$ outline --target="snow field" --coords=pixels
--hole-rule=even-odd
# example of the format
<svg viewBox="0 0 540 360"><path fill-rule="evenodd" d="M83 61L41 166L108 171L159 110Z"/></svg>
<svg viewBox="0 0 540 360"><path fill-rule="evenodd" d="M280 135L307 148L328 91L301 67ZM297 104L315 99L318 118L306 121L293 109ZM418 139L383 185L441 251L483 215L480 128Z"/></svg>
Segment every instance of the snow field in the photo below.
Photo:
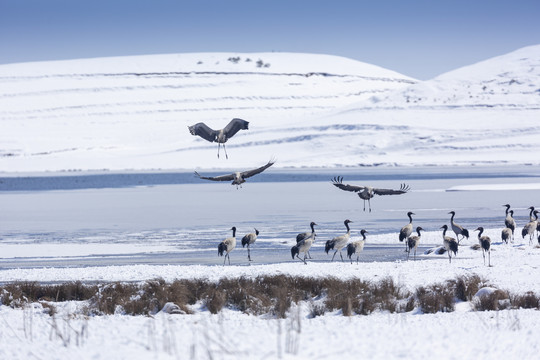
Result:
<svg viewBox="0 0 540 360"><path fill-rule="evenodd" d="M367 316L342 317L338 312L308 319L309 307L306 302L291 308L287 319L269 319L247 315L231 310L224 310L217 315L201 312L191 315L174 315L159 313L154 316L139 316L129 317L118 315L101 316L88 318L71 314L78 305L68 302L54 318L45 313L38 303L24 309L12 309L5 306L0 307L0 356L7 359L46 358L60 359L77 357L81 359L141 359L151 357L162 359L263 358L303 359L336 357L351 359L361 356L377 359L417 358L424 359L436 357L443 359L468 358L534 358L539 348L534 329L540 318L540 312L532 310L507 310L495 312L471 312L460 310L451 313L421 314L399 314L377 313Z"/></svg>

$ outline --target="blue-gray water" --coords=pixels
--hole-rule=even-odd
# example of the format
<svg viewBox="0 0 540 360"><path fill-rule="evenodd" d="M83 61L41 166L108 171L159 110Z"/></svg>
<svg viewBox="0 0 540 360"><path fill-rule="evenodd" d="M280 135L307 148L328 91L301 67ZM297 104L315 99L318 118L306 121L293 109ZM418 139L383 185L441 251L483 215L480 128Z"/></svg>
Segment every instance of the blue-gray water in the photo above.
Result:
<svg viewBox="0 0 540 360"><path fill-rule="evenodd" d="M351 218L354 237L361 228L367 229L372 236L386 234L393 237L407 221L406 212L415 211L415 223L430 231L438 230L442 224L449 223L448 211L455 210L458 222L471 230L478 226L497 227L504 223L504 203L511 203L518 226L527 220L529 205L539 205L538 190L462 191L445 191L451 187L461 185L540 183L540 170L524 166L520 167L478 168L368 168L364 169L267 171L248 180L240 190L228 183L209 182L197 178L191 173L146 173L74 175L20 177L11 175L0 178L0 243L113 243L171 245L187 252L170 254L142 254L138 256L108 256L79 259L31 260L4 259L0 263L0 267L63 265L102 265L136 263L167 264L171 263L194 264L216 264L223 260L217 257L217 243L232 234L229 229L235 225L238 229L237 239L256 228L262 232L253 250L253 256L258 262L291 261L289 250L297 233L307 231L310 220L318 223L317 259L328 259L321 248L325 240L344 232L343 219ZM372 212L363 211L363 203L356 194L339 190L329 180L336 175L344 176L344 183L397 189L402 182L411 186L411 192L397 196L377 196L371 200ZM371 252L369 261L403 258L401 243L394 246L366 246L366 252ZM238 249L232 256L233 261L245 256L245 250ZM200 172L207 176L226 172Z"/></svg>

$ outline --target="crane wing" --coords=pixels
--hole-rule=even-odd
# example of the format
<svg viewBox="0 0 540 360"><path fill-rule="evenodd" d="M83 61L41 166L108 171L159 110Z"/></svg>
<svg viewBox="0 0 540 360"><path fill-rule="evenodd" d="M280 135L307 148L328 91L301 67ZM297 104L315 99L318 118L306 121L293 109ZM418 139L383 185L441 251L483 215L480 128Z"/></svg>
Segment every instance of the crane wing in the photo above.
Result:
<svg viewBox="0 0 540 360"><path fill-rule="evenodd" d="M343 177L335 177L332 179L333 185L341 189L346 191L357 192L363 191L365 188L364 186L357 186L353 185L345 184L342 183Z"/></svg>
<svg viewBox="0 0 540 360"><path fill-rule="evenodd" d="M410 187L409 186L405 184L401 184L401 186L399 190L389 189L383 189L375 188L374 187L373 192L378 195L396 195L403 194L409 191Z"/></svg>
<svg viewBox="0 0 540 360"><path fill-rule="evenodd" d="M248 129L248 126L249 122L238 118L233 118L223 130L223 132L227 138L230 138L235 135L238 131L246 129Z"/></svg>
<svg viewBox="0 0 540 360"><path fill-rule="evenodd" d="M217 131L212 129L205 124L201 122L191 126L187 126L191 134L199 136L204 139L211 142L214 142L216 138L218 133Z"/></svg>
<svg viewBox="0 0 540 360"><path fill-rule="evenodd" d="M195 175L196 175L201 179L209 180L214 181L230 181L234 180L234 174L223 175L214 177L206 177L202 176L197 172L195 170Z"/></svg>
<svg viewBox="0 0 540 360"><path fill-rule="evenodd" d="M267 164L258 168L246 171L245 171L241 173L243 178L248 178L255 175L260 173L271 166L276 162L272 160L270 160Z"/></svg>

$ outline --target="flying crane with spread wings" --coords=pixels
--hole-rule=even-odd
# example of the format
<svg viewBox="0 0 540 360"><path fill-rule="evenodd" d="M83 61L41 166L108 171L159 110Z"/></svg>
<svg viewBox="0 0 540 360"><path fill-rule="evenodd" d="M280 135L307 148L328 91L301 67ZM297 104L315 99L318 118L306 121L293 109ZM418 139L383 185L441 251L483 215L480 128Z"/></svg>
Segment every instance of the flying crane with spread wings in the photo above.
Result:
<svg viewBox="0 0 540 360"><path fill-rule="evenodd" d="M239 131L248 129L249 122L238 118L234 118L229 122L225 128L218 130L214 130L202 122L196 124L188 127L191 134L195 136L199 136L204 139L210 142L218 142L218 152L217 156L219 159L219 153L220 145L223 144L223 148L227 159L228 157L225 146L225 143Z"/></svg>
<svg viewBox="0 0 540 360"><path fill-rule="evenodd" d="M398 195L406 193L410 190L409 186L405 184L401 184L400 190L375 188L370 186L360 186L345 184L343 184L343 177L334 177L332 180L333 185L345 191L356 192L361 199L364 200L364 212L365 210L365 203L367 199L369 206L369 211L371 211L370 199L374 197L374 195Z"/></svg>
<svg viewBox="0 0 540 360"><path fill-rule="evenodd" d="M224 175L213 177L206 177L202 176L197 172L195 170L195 174L201 179L209 180L214 181L232 181L231 185L236 185L238 190L238 187L246 181L245 179L249 178L262 172L274 164L276 160L270 160L267 164L258 168L241 172L235 172L231 174Z"/></svg>

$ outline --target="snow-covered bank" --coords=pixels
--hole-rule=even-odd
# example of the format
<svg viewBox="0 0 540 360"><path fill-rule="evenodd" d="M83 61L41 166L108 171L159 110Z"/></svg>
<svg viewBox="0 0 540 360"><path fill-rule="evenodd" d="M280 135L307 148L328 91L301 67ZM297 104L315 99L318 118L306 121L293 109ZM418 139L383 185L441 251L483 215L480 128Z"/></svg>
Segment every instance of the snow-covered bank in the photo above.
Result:
<svg viewBox="0 0 540 360"><path fill-rule="evenodd" d="M423 315L382 313L365 316L348 317L327 315L307 320L305 308L300 310L300 315L292 314L289 319L269 320L232 311L224 311L217 315L202 313L194 315L177 315L159 314L154 317L129 317L114 315L88 318L59 316L54 320L40 309L12 309L2 306L0 310L0 357L7 359L51 358L60 359L145 359L149 358L170 359L263 359L268 358L301 359L328 358L355 359L359 358L382 359L412 358L419 359L434 359L481 358L502 359L509 358L534 359L540 350L535 329L540 319L540 312L532 310L517 310L494 312L458 312Z"/></svg>
<svg viewBox="0 0 540 360"><path fill-rule="evenodd" d="M422 359L485 358L534 358L540 348L533 330L540 319L540 311L522 309L474 312L469 302L458 302L453 313L424 314L418 309L404 313L375 312L367 316L357 315L345 318L339 309L313 318L312 302L303 301L289 309L285 320L266 315L256 316L225 308L213 316L200 301L191 307L195 314L181 315L160 312L152 316L104 315L87 317L82 310L86 303L76 302L54 303L58 313L51 317L40 302L16 309L0 304L0 357L8 359L47 358L111 359L177 358L206 359L218 358L231 359L275 358L294 359L329 358L355 359L359 356L384 359L411 357ZM493 243L492 267L483 266L481 253L463 245L450 265L446 255L428 255L429 260L419 261L375 262L355 264L336 262L315 262L304 265L300 262L244 266L122 266L71 268L0 269L0 281L53 282L74 281L106 283L112 281L141 281L158 278L170 281L177 279L204 279L215 281L225 277L231 278L286 274L296 276L322 277L333 276L343 279L359 278L376 282L390 276L399 285L414 291L416 287L432 285L462 276L478 274L494 287L520 295L530 291L540 294L537 276L540 260L540 249L526 245L513 246ZM466 329L466 336L458 329Z"/></svg>
<svg viewBox="0 0 540 360"><path fill-rule="evenodd" d="M298 261L290 262L288 258L281 263L262 265L239 265L227 266L217 265L222 260L216 258L216 266L200 265L137 265L89 267L6 269L0 269L0 282L25 281L50 282L79 281L85 282L102 281L142 281L159 278L169 281L177 279L192 279L199 278L214 281L224 277L234 278L243 276L252 277L266 275L287 274L297 276L337 276L342 279L357 278L364 280L374 280L390 277L397 283L407 286L411 290L423 285L441 282L464 275L478 274L498 288L518 293L530 291L540 293L540 286L536 274L540 265L540 248L529 246L527 238L523 243L518 239L515 244L503 244L493 236L493 241L491 259L492 267L488 267L483 264L481 251L472 249L468 246L460 246L458 255L450 265L447 255L427 255L417 254L423 261L405 261L407 255L403 252L403 261L387 262L342 263L341 261L329 262L329 258L320 250L312 253L318 260L304 265ZM465 240L464 244L470 245L478 243L474 236L470 241ZM206 253L214 259L215 254ZM390 248L389 251L404 251ZM365 253L360 255L365 261ZM233 261L238 261L239 254ZM500 232L496 230L487 233ZM238 248L237 253L243 250Z"/></svg>

